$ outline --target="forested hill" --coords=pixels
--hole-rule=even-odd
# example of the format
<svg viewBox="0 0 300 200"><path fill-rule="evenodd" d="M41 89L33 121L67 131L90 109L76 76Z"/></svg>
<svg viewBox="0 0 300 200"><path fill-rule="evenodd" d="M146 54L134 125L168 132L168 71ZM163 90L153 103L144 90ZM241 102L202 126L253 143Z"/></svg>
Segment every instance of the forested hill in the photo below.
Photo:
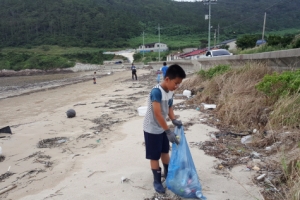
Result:
<svg viewBox="0 0 300 200"><path fill-rule="evenodd" d="M44 44L68 46L120 47L127 47L131 45L126 40L140 35L143 30L149 33L156 34L158 30L154 28L159 24L163 27L161 34L170 36L175 35L200 34L205 34L207 31L208 22L204 20L204 15L208 13L208 6L200 2L189 3L177 2L169 0L0 0L0 47L13 46L39 45ZM219 0L216 5L212 5L212 26L216 27L220 23L220 34L231 37L244 33L252 33L261 31L263 23L263 17L265 10L267 13L267 31L274 30L281 30L287 28L300 28L300 5L299 0L295 1L287 0Z"/></svg>

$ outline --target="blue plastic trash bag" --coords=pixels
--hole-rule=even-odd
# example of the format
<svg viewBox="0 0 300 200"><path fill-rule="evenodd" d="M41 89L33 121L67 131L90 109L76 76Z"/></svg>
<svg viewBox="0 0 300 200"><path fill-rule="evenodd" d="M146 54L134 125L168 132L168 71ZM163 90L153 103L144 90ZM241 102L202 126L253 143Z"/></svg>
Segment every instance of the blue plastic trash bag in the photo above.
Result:
<svg viewBox="0 0 300 200"><path fill-rule="evenodd" d="M166 181L167 188L173 192L181 197L186 198L198 198L204 200L207 198L202 194L202 189L192 157L186 140L183 127L179 128L175 127L175 134L180 137L179 140L180 141L179 145L173 144L172 147L172 152L170 161L168 169L168 175Z"/></svg>

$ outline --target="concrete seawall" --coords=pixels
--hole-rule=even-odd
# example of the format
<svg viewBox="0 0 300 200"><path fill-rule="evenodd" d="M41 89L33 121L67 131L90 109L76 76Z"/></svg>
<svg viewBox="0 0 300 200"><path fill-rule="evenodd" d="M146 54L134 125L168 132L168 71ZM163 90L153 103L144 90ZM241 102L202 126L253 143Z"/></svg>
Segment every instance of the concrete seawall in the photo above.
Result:
<svg viewBox="0 0 300 200"><path fill-rule="evenodd" d="M300 69L300 48L297 49L285 50L269 52L253 54L245 54L229 56L218 57L210 58L203 58L196 60L178 60L168 61L167 63L169 66L176 63L180 65L188 72L193 72L198 71L202 69L208 69L214 66L221 64L227 64L233 67L240 67L246 64L251 63L262 63L275 69L280 71L285 70ZM150 62L149 65L153 67L154 70L160 69L164 62Z"/></svg>

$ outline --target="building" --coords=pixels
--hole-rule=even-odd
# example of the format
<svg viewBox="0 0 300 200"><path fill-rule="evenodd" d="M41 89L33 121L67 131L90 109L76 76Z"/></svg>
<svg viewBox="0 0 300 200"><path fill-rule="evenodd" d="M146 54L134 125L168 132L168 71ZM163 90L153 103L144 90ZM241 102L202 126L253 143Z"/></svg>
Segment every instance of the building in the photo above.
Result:
<svg viewBox="0 0 300 200"><path fill-rule="evenodd" d="M144 45L139 46L139 48L135 51L139 53L148 52L159 52L159 51L161 52L168 51L168 46L166 44L162 43L148 43L150 44L146 44L143 46Z"/></svg>
<svg viewBox="0 0 300 200"><path fill-rule="evenodd" d="M196 50L186 53L180 55L181 58L187 60L196 60L200 58L202 56L206 54L207 49L206 48L204 49L200 49Z"/></svg>
<svg viewBox="0 0 300 200"><path fill-rule="evenodd" d="M183 53L177 52L179 53L169 54L167 57L167 61L178 60L183 59L179 56Z"/></svg>
<svg viewBox="0 0 300 200"><path fill-rule="evenodd" d="M236 43L236 39L229 39L231 40L226 40L220 43L219 46L224 45L228 45L229 46L228 50L235 50L237 48Z"/></svg>

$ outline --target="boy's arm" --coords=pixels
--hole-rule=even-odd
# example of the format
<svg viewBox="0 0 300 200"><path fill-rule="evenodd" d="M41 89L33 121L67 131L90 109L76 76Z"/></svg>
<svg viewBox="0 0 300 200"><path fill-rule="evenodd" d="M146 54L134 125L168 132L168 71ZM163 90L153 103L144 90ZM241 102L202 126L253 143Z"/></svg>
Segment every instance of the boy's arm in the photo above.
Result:
<svg viewBox="0 0 300 200"><path fill-rule="evenodd" d="M172 106L170 107L169 108L169 114L168 115L171 121L175 119L175 115L173 110L173 106Z"/></svg>
<svg viewBox="0 0 300 200"><path fill-rule="evenodd" d="M169 129L168 125L167 125L166 121L163 116L162 113L161 108L161 104L159 102L153 101L152 103L154 115L160 126L165 130Z"/></svg>
<svg viewBox="0 0 300 200"><path fill-rule="evenodd" d="M173 109L173 106L172 106L170 107L169 108L169 114L168 115L173 124L179 128L182 126L182 122L181 121L176 119L175 116Z"/></svg>

